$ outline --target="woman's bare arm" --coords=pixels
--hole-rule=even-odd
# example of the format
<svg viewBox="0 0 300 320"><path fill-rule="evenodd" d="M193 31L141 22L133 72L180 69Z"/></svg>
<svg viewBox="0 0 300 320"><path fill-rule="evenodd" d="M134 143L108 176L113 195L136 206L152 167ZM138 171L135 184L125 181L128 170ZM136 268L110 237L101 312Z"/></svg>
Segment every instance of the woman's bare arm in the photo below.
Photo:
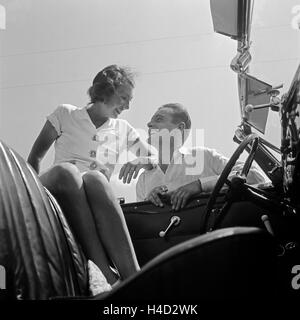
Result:
<svg viewBox="0 0 300 320"><path fill-rule="evenodd" d="M134 143L130 149L130 151L134 153L137 157L135 160L128 162L122 166L119 175L119 179L123 179L123 183L130 183L132 178L134 179L137 178L139 171L142 169L150 170L156 166L158 162L158 157L157 150L152 146L146 142L138 138Z"/></svg>
<svg viewBox="0 0 300 320"><path fill-rule="evenodd" d="M50 147L57 138L58 136L57 132L50 122L47 120L39 135L38 136L33 145L27 160L30 165L35 169L37 173L39 173L40 167L40 163L43 158L49 149Z"/></svg>
<svg viewBox="0 0 300 320"><path fill-rule="evenodd" d="M134 142L130 150L137 156L135 157L147 158L156 160L158 159L158 155L157 151L152 145L145 141L139 138Z"/></svg>

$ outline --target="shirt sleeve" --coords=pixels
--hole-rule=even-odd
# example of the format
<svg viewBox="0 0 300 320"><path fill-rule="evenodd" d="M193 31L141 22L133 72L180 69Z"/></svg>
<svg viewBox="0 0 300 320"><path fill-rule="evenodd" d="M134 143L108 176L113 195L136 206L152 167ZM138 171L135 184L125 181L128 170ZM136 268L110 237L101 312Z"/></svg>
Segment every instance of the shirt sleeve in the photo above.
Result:
<svg viewBox="0 0 300 320"><path fill-rule="evenodd" d="M208 150L209 155L208 158L210 160L208 160L212 169L216 175L220 175L228 162L229 159L216 151L217 150L209 149Z"/></svg>
<svg viewBox="0 0 300 320"><path fill-rule="evenodd" d="M208 192L212 191L221 174L229 160L229 159L220 154L214 150L208 149L208 156L204 159L207 161L206 165L210 166L210 169L216 174L211 176L200 179L203 191ZM246 182L249 184L263 183L265 180L263 176L255 166L252 166L249 171ZM231 180L235 175L240 174L243 168L245 162L237 161L233 167L228 177L228 180Z"/></svg>
<svg viewBox="0 0 300 320"><path fill-rule="evenodd" d="M64 114L64 110L63 106L58 106L51 114L47 116L47 120L50 122L57 132L59 136L61 135L62 131L62 125Z"/></svg>
<svg viewBox="0 0 300 320"><path fill-rule="evenodd" d="M200 179L201 183L202 189L205 192L211 192L214 187L219 177L226 165L229 159L225 157L219 153L215 150L211 149L207 149L205 152L204 164L206 168L204 169L208 170L214 174L211 175Z"/></svg>
<svg viewBox="0 0 300 320"><path fill-rule="evenodd" d="M215 176L217 175L213 176L202 178L200 180L203 193L204 192L208 192L212 191L218 180L219 176Z"/></svg>
<svg viewBox="0 0 300 320"><path fill-rule="evenodd" d="M252 165L249 171L247 176L246 183L251 184L255 184L264 183L265 181L265 180L263 176L259 170L255 165ZM241 173L242 170L244 165L244 162L241 162L239 160L233 168L229 176L229 180L231 178L235 175Z"/></svg>

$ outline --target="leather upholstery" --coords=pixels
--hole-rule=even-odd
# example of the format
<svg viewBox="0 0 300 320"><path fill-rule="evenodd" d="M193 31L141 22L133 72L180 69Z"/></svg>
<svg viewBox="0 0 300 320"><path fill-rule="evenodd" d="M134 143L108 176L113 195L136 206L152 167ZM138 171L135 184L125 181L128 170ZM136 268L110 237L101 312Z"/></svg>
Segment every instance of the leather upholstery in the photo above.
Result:
<svg viewBox="0 0 300 320"><path fill-rule="evenodd" d="M171 210L171 205L167 199L163 199L164 203L164 208L157 207L147 201L143 202L131 203L122 205L122 207L128 227L140 265L143 265L162 252L184 241L200 235L204 221L204 215L207 202L210 194L202 194L191 199L185 208L179 211L175 212ZM221 227L249 226L255 226L260 228L264 228L260 218L261 214L261 209L249 202L244 202L246 201L232 204L229 211ZM165 237L160 237L159 232L165 230L169 224L172 216L178 216L181 222L176 226L172 227ZM224 203L226 195L222 194L217 198L216 207L221 207ZM215 218L213 212L208 222L212 222Z"/></svg>
<svg viewBox="0 0 300 320"><path fill-rule="evenodd" d="M97 296L93 299L106 299L110 301L148 301L152 300L161 301L200 301L237 300L250 299L269 298L277 293L275 260L276 259L274 239L266 232L260 229L252 227L238 227L218 230L192 239L171 248L155 258L143 267L140 272L123 282L109 293Z"/></svg>

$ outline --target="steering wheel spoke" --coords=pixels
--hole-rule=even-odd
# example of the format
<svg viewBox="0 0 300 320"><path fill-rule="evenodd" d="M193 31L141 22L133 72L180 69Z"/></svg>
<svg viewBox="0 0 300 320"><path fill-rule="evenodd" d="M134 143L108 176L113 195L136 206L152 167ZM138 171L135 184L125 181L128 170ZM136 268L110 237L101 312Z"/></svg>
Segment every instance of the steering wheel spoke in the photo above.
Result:
<svg viewBox="0 0 300 320"><path fill-rule="evenodd" d="M249 144L252 144L251 150L244 164L243 168L241 172L241 177L245 177L245 180L250 169L255 156L256 151L258 147L259 139L259 135L253 133L245 137L227 163L220 176L214 188L208 201L205 213L203 226L201 232L205 232L208 230L213 230L216 224L208 228L208 224L209 218L213 209L215 205L216 199L225 183L230 188L232 184L228 179L228 177L239 157ZM224 205L221 211L217 220L220 221L222 217L219 216L225 216L225 208L227 209L228 205Z"/></svg>

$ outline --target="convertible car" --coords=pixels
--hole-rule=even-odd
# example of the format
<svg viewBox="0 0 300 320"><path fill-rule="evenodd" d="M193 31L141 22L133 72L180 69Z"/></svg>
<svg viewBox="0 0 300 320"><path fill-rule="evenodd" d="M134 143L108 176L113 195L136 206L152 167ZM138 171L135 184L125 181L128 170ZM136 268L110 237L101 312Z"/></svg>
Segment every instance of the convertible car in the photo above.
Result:
<svg viewBox="0 0 300 320"><path fill-rule="evenodd" d="M234 140L238 145L211 194L202 194L191 199L184 210L172 212L166 198L164 208L157 208L148 202L126 203L122 206L141 268L139 272L107 292L92 297L89 292L89 278L87 260L76 241L60 207L55 198L41 184L35 172L18 153L1 141L0 150L0 300L89 300L120 301L179 300L208 301L252 298L298 299L300 292L300 142L299 137L300 123L299 119L300 99L300 67L296 70L287 93L280 95L279 87L274 87L250 74L250 32L253 4L252 0L210 0L214 30L237 41L237 54L232 61L231 68L237 75L239 91L241 122L234 134ZM279 113L278 123L281 128L281 146L275 146L264 138L264 133L269 111ZM245 178L254 160L258 164L270 181L261 185L248 185ZM249 153L241 173L229 181L227 177L244 149Z"/></svg>

